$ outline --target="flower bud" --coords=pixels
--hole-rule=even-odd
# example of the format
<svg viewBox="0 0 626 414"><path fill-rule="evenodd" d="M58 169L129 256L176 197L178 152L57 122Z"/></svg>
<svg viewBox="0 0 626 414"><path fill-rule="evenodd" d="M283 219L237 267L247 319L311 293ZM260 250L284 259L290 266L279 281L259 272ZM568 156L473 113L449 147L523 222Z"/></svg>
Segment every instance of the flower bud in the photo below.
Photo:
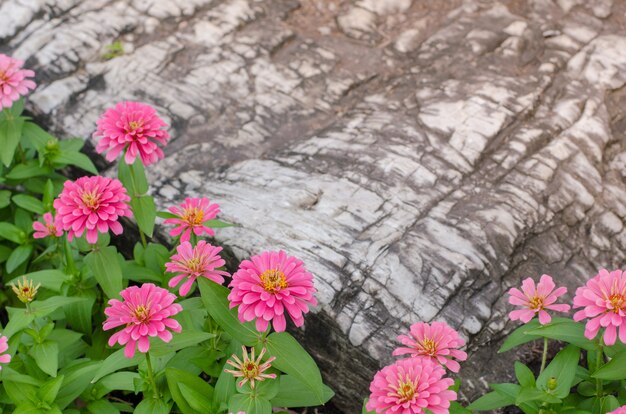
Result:
<svg viewBox="0 0 626 414"><path fill-rule="evenodd" d="M548 390L552 390L551 391L556 389L558 385L557 383L557 379L555 377L551 377L548 379L547 386Z"/></svg>

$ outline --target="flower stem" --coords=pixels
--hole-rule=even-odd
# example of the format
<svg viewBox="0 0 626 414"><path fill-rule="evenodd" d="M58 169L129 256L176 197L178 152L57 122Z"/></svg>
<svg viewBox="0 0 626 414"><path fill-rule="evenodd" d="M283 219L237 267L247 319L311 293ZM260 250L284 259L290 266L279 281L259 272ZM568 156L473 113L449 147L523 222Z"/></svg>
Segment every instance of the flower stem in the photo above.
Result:
<svg viewBox="0 0 626 414"><path fill-rule="evenodd" d="M146 238L142 230L140 229L139 228L139 232L141 239L142 244L145 249L147 247L147 243Z"/></svg>
<svg viewBox="0 0 626 414"><path fill-rule="evenodd" d="M66 268L65 267L66 274L73 275L77 272L69 242L65 236L64 239L64 253Z"/></svg>
<svg viewBox="0 0 626 414"><path fill-rule="evenodd" d="M548 345L548 338L544 337L544 342L543 349L542 360L540 370L540 374L542 373L545 367L547 359Z"/></svg>
<svg viewBox="0 0 626 414"><path fill-rule="evenodd" d="M149 352L146 352L145 356L146 356L147 369L150 383L153 390L153 398L155 399L159 399L159 396L158 391L154 377L153 370L150 357Z"/></svg>
<svg viewBox="0 0 626 414"><path fill-rule="evenodd" d="M599 349L597 350L596 361L595 371L597 371L603 364L603 342L602 337L600 337L599 342ZM596 380L596 396L599 397L601 396L603 392L603 388L602 379L598 378Z"/></svg>

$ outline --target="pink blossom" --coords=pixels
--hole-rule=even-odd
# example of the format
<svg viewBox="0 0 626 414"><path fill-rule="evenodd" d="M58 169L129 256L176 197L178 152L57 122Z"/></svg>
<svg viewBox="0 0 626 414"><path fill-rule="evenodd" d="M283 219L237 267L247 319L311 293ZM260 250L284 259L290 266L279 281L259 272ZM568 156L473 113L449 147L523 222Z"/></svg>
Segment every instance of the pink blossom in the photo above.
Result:
<svg viewBox="0 0 626 414"><path fill-rule="evenodd" d="M168 233L174 238L182 233L181 242L189 241L192 230L198 237L205 233L210 236L214 236L214 231L210 228L205 226L206 222L215 218L220 211L218 204L210 204L209 198L186 198L184 202L179 206L172 206L167 210L180 217L166 219L163 224L173 224L177 226Z"/></svg>
<svg viewBox="0 0 626 414"><path fill-rule="evenodd" d="M127 203L130 199L120 180L99 176L82 177L75 181L66 181L59 197L55 199L53 204L57 212L55 223L58 228L68 231L68 238L71 242L74 235L80 237L86 230L88 242L93 244L97 242L98 232L105 233L110 229L114 234L119 235L124 231L118 220L122 216L130 217L132 213Z"/></svg>
<svg viewBox="0 0 626 414"><path fill-rule="evenodd" d="M32 226L35 231L33 235L34 238L37 239L48 237L59 237L63 235L63 230L55 226L53 217L51 213L46 213L43 215L44 223L35 220Z"/></svg>
<svg viewBox="0 0 626 414"><path fill-rule="evenodd" d="M141 103L124 101L119 103L113 108L108 108L97 122L97 129L92 136L95 138L102 137L95 148L98 153L109 151L106 156L107 161L114 161L122 151L127 150L124 159L127 164L133 164L138 154L144 165L149 165L163 158L164 154L157 144L165 146L170 138L169 133L161 128L168 126L157 114L155 109L149 105Z"/></svg>
<svg viewBox="0 0 626 414"><path fill-rule="evenodd" d="M601 327L605 327L604 338L605 344L611 346L616 342L618 326L619 328L619 340L626 345L626 272L615 270L610 272L605 269L601 269L598 274L587 282L585 286L578 288L573 302L575 308L584 308L574 314L574 321L580 321L586 318L591 318L586 324L585 337L592 339L597 335Z"/></svg>
<svg viewBox="0 0 626 414"><path fill-rule="evenodd" d="M509 316L512 321L520 320L524 323L528 323L537 313L538 315L540 324L544 325L550 323L551 319L550 315L546 310L552 310L558 312L568 312L571 306L564 304L556 304L557 299L567 293L567 288L563 287L555 288L555 284L551 276L543 274L539 282L535 288L535 282L530 278L525 279L522 283L522 291L516 288L509 289L509 303L524 308L510 312Z"/></svg>
<svg viewBox="0 0 626 414"><path fill-rule="evenodd" d="M11 360L11 355L9 354L4 354L8 349L8 338L5 336L0 336L0 363L3 364L8 364ZM2 367L0 364L0 369L1 371Z"/></svg>
<svg viewBox="0 0 626 414"><path fill-rule="evenodd" d="M230 286L232 290L228 297L230 301L230 309L238 306L238 315L241 322L256 320L256 329L261 332L265 332L271 320L275 331L282 332L286 329L285 309L293 320L296 326L302 326L304 322L303 313L309 312L309 305L316 305L317 301L313 295L316 291L313 285L313 276L305 269L303 262L294 257L288 255L283 251L267 251L242 262L238 270L233 276Z"/></svg>
<svg viewBox="0 0 626 414"><path fill-rule="evenodd" d="M626 405L624 405L611 412L607 413L608 414L626 414Z"/></svg>
<svg viewBox="0 0 626 414"><path fill-rule="evenodd" d="M172 316L182 311L182 306L173 302L177 299L176 295L151 283L147 283L140 286L132 286L122 290L120 294L124 300L110 299L107 304L111 305L104 310L108 318L103 325L103 330L107 330L121 326L125 326L122 330L113 334L108 341L109 346L113 346L116 342L126 347L124 353L127 358L132 358L135 353L135 344L141 353L147 353L150 347L149 337L157 336L166 343L172 339L172 334L168 329L177 332L181 332L181 325Z"/></svg>
<svg viewBox="0 0 626 414"><path fill-rule="evenodd" d="M370 387L371 394L366 405L367 411L374 411L378 414L383 413L406 414L423 414L427 408L435 414L448 414L451 401L457 400L457 393L448 389L455 382L449 378L443 378L445 371L440 365L427 358L408 358L397 361L391 365L385 367L376 373Z"/></svg>
<svg viewBox="0 0 626 414"><path fill-rule="evenodd" d="M458 372L460 368L459 363L451 358L455 358L464 362L467 358L467 354L457 348L464 346L465 342L454 329L444 322L434 322L429 324L421 322L411 325L410 330L410 336L400 335L397 338L401 343L407 346L398 348L392 352L394 356L406 354L410 354L414 357L424 357L441 364L449 369L453 372Z"/></svg>
<svg viewBox="0 0 626 414"><path fill-rule="evenodd" d="M13 103L18 100L21 96L25 96L28 92L36 87L35 82L26 78L35 76L34 72L30 70L22 69L24 62L21 60L15 59L0 53L0 110L11 107Z"/></svg>
<svg viewBox="0 0 626 414"><path fill-rule="evenodd" d="M168 284L169 287L176 287L183 279L188 278L180 288L179 293L182 296L187 295L194 281L199 277L205 277L221 285L225 280L223 276L229 276L228 272L216 269L225 265L225 261L218 255L222 248L214 246L202 240L194 247L188 242L184 242L177 247L177 253L170 258L171 262L165 264L167 272L179 274L171 278Z"/></svg>

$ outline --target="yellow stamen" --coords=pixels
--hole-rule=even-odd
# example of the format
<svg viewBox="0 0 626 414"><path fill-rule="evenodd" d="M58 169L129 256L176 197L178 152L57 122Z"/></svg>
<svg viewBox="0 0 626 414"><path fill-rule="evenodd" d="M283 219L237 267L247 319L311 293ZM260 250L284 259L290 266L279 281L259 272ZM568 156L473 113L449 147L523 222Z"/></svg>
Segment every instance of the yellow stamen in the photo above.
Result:
<svg viewBox="0 0 626 414"><path fill-rule="evenodd" d="M132 122L129 122L130 132L134 131L143 126L143 122L141 121L131 121Z"/></svg>
<svg viewBox="0 0 626 414"><path fill-rule="evenodd" d="M437 344L433 339L425 338L421 343L421 352L423 355L427 355L432 357L436 356L437 350Z"/></svg>
<svg viewBox="0 0 626 414"><path fill-rule="evenodd" d="M86 207L94 211L99 207L100 197L95 191L89 192L85 191L81 196L81 199Z"/></svg>
<svg viewBox="0 0 626 414"><path fill-rule="evenodd" d="M274 294L282 289L285 289L288 285L286 278L283 272L276 269L267 270L260 275L261 282L264 290L270 293Z"/></svg>
<svg viewBox="0 0 626 414"><path fill-rule="evenodd" d="M407 377L406 381L399 380L398 387L395 395L399 398L399 402L402 403L410 401L414 398L416 389L415 388L415 384Z"/></svg>
<svg viewBox="0 0 626 414"><path fill-rule="evenodd" d="M182 219L184 220L193 226L197 226L203 224L204 211L195 207L191 207L183 210Z"/></svg>
<svg viewBox="0 0 626 414"><path fill-rule="evenodd" d="M145 306L141 305L139 305L133 312L135 317L141 322L146 322L149 318L149 311Z"/></svg>
<svg viewBox="0 0 626 414"><path fill-rule="evenodd" d="M626 299L624 295L618 294L614 294L609 297L609 302L610 302L613 309L612 309L614 313L618 313L625 308L626 308Z"/></svg>

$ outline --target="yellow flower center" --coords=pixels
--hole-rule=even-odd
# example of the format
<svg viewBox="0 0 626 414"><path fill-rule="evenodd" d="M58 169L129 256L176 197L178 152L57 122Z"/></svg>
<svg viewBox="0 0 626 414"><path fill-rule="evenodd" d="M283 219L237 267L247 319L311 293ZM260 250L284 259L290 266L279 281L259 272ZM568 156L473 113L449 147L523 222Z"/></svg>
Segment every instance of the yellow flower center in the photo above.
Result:
<svg viewBox="0 0 626 414"><path fill-rule="evenodd" d="M264 290L270 293L274 294L282 289L285 289L288 285L287 281L285 277L284 273L276 269L267 270L260 275L260 279Z"/></svg>
<svg viewBox="0 0 626 414"><path fill-rule="evenodd" d="M204 211L195 207L186 208L183 212L182 219L189 223L190 225L195 226L201 225L203 223Z"/></svg>
<svg viewBox="0 0 626 414"><path fill-rule="evenodd" d="M437 350L437 344L433 339L425 338L421 343L421 348L420 350L423 355L427 355L432 357L436 356Z"/></svg>
<svg viewBox="0 0 626 414"><path fill-rule="evenodd" d="M252 361L243 364L242 368L242 372L245 378L252 379L256 379L256 378L259 374L259 365Z"/></svg>
<svg viewBox="0 0 626 414"><path fill-rule="evenodd" d="M0 71L0 82L5 82L9 80L9 78L7 74L3 71Z"/></svg>
<svg viewBox="0 0 626 414"><path fill-rule="evenodd" d="M93 211L94 211L99 207L100 197L95 191L89 192L85 191L81 196L82 201L85 206Z"/></svg>
<svg viewBox="0 0 626 414"><path fill-rule="evenodd" d="M188 268L191 273L201 273L203 269L202 263L199 257L192 257L192 258L184 262L184 265Z"/></svg>
<svg viewBox="0 0 626 414"><path fill-rule="evenodd" d="M614 313L618 313L625 308L626 308L626 298L624 295L620 294L614 294L609 297L609 301L613 309L612 309Z"/></svg>
<svg viewBox="0 0 626 414"><path fill-rule="evenodd" d="M135 318L139 320L142 323L146 322L149 318L149 311L145 306L141 305L137 307L136 307L133 313L134 313Z"/></svg>
<svg viewBox="0 0 626 414"><path fill-rule="evenodd" d="M539 310L543 309L544 303L544 299L543 297L535 296L529 300L529 305L530 309L535 310Z"/></svg>
<svg viewBox="0 0 626 414"><path fill-rule="evenodd" d="M141 121L132 121L130 122L129 123L129 127L130 131L128 132L132 132L143 126L143 122Z"/></svg>
<svg viewBox="0 0 626 414"><path fill-rule="evenodd" d="M415 388L415 384L408 377L406 381L399 380L398 387L396 393L397 398L398 398L400 403L402 403L410 401L414 398L416 389Z"/></svg>

